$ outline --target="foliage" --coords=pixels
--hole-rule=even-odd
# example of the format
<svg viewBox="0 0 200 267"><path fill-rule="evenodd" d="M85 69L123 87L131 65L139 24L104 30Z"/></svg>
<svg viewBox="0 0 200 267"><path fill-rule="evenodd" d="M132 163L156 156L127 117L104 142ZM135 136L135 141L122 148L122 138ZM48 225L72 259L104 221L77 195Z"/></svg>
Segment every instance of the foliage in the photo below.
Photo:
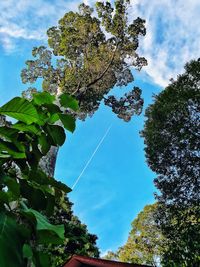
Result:
<svg viewBox="0 0 200 267"><path fill-rule="evenodd" d="M156 224L154 216L157 208L157 204L150 205L146 205L143 210L138 215L136 219L134 219L131 225L132 227L127 240L126 244L119 248L116 253L110 252L106 256L107 259L111 259L138 264L148 264L152 266L158 266L157 264L161 258L163 247L162 249L163 242L163 238Z"/></svg>
<svg viewBox="0 0 200 267"><path fill-rule="evenodd" d="M31 102L21 97L16 97L1 107L0 108L1 121L0 130L0 185L1 189L0 194L0 266L4 267L23 266L48 266L50 257L40 249L42 245L47 243L58 244L62 244L65 238L64 234L65 232L64 225L54 225L45 217L53 214L55 204L60 202L64 194L71 191L69 187L57 181L53 177L49 177L40 169L39 164L40 159L46 155L51 146L61 146L65 140L65 133L63 127L54 124L55 122L62 121L66 129L73 131L75 126L75 119L69 115L62 111L61 102L58 106L55 102L55 97L47 92L33 94ZM7 124L4 115L7 115L19 121L12 124ZM70 107L71 100L69 100L69 106L65 100L65 106Z"/></svg>
<svg viewBox="0 0 200 267"><path fill-rule="evenodd" d="M200 103L200 60L192 61L185 66L185 73L179 76L177 81L173 81L165 90L155 97L155 103L149 106L146 112L147 119L145 123L145 127L142 134L145 139L146 148L145 149L147 161L151 169L159 175L154 181L156 186L161 192L157 195L158 203L158 223L164 236L166 237L168 249L163 257L163 262L164 266L189 266L199 266L200 262L199 254L200 250L199 239L200 241L200 195L199 197L200 185L200 113L199 109Z"/></svg>
<svg viewBox="0 0 200 267"><path fill-rule="evenodd" d="M61 266L74 254L93 257L99 257L99 251L96 245L96 241L97 237L95 235L89 234L86 225L82 224L78 218L74 216L71 208L72 204L66 196L61 203L57 205L53 215L49 219L51 223L56 224L64 224L65 228L65 239L63 243L58 245L52 245L50 244L44 247L44 251L45 251L52 255L51 258L51 266Z"/></svg>
<svg viewBox="0 0 200 267"><path fill-rule="evenodd" d="M101 100L104 100L104 103L112 108L113 112L126 121L130 120L132 115L141 113L143 102L140 89L136 87L118 100L113 96L105 97L114 86L123 86L133 81L133 76L131 72L131 66L140 70L146 63L145 59L136 53L139 43L139 36L146 34L144 20L138 18L129 23L128 18L128 8L130 0L116 0L113 7L110 2L96 2L96 17L93 12L95 10L84 4L80 4L78 12L68 12L59 21L58 26L52 27L47 31L49 47L53 50L49 50L43 46L33 49L32 54L35 59L26 61L26 68L22 70L22 81L33 83L39 78L43 79L42 85L44 90L57 95L61 92L66 92L78 99L80 108L78 114L74 113L75 116L83 119L88 115L92 115L99 107Z"/></svg>

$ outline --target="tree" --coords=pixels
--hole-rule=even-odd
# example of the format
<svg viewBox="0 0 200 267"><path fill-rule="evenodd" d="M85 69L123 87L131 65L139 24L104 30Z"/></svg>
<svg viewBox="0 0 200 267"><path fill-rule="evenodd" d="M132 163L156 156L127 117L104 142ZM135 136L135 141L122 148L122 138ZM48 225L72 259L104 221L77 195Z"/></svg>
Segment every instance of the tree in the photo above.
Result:
<svg viewBox="0 0 200 267"><path fill-rule="evenodd" d="M127 12L130 0L116 0L113 8L110 2L96 2L96 8L97 16L93 16L93 9L84 4L80 4L78 12L69 12L65 14L63 18L59 20L59 25L51 28L47 31L49 47L53 50L49 50L44 47L34 48L32 54L35 59L26 61L26 68L22 70L22 81L32 83L36 82L38 78L42 78L42 89L58 96L62 92L66 92L77 99L80 107L78 112L73 112L73 116L83 119L92 115L97 110L102 100L107 105L111 107L113 112L120 118L129 121L132 115L141 113L143 102L140 89L136 87L117 100L115 96L109 94L110 90L115 86L124 86L133 81L133 76L131 70L131 66L140 70L146 63L145 59L136 53L139 43L139 36L146 33L144 22L141 18L137 18L129 24ZM53 150L45 164L46 170L51 176L54 173L57 150ZM30 91L35 90L31 87Z"/></svg>
<svg viewBox="0 0 200 267"><path fill-rule="evenodd" d="M154 216L157 208L157 204L153 204L151 205L146 205L143 210L138 214L137 218L132 221L131 225L132 227L127 240L126 244L119 248L116 253L110 252L106 255L107 259L117 260L125 262L135 263L142 264L149 264L152 266L158 266L162 253L163 238L161 233L157 226Z"/></svg>
<svg viewBox="0 0 200 267"><path fill-rule="evenodd" d="M150 168L158 174L157 178L153 181L160 192L157 196L158 204L158 211L157 216L159 225L163 234L167 241L168 249L163 257L163 262L164 266L191 266L199 266L200 262L199 256L200 252L199 239L200 241L200 197L199 193L200 187L200 134L199 130L200 122L200 113L199 109L200 103L200 61L196 60L186 64L184 74L178 76L177 81L173 81L165 90L155 97L155 102L149 106L146 112L146 120L144 129L142 135L145 140L145 149L147 161Z"/></svg>

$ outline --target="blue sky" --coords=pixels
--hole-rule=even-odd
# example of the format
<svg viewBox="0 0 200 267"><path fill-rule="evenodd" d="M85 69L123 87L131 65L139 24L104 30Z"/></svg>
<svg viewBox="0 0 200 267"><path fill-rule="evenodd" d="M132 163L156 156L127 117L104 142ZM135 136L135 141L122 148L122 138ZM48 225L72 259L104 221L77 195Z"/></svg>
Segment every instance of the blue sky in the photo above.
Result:
<svg viewBox="0 0 200 267"><path fill-rule="evenodd" d="M154 199L153 194L155 190L153 183L154 174L150 171L145 162L143 140L138 136L143 127L144 116L134 117L128 124L122 121L112 114L109 108L102 106L92 119L77 123L77 128L74 134L68 134L66 143L60 150L57 162L56 177L71 186L72 186L102 137L109 126L113 124L106 138L74 190L69 196L74 205L74 210L83 222L87 224L90 232L97 234L99 238L98 244L103 254L108 250L115 250L126 241L130 227L130 223L146 204L153 203ZM129 11L130 19L140 16L146 19L147 33L146 37L140 40L140 54L146 57L149 64L141 73L135 73L135 85L139 85L142 89L146 108L152 100L152 94L160 92L163 87L167 85L171 77L176 78L177 74L182 72L184 64L191 59L199 57L200 37L200 4L199 0L184 1L180 0L134 0L134 5ZM22 84L20 78L20 72L24 65L25 60L31 59L31 47L46 43L45 31L48 27L55 25L58 19L67 11L76 9L79 1L69 2L65 0L17 0L2 0L0 4L1 15L0 20L0 106L11 98L21 93L27 86ZM85 1L85 3L94 3L94 1Z"/></svg>

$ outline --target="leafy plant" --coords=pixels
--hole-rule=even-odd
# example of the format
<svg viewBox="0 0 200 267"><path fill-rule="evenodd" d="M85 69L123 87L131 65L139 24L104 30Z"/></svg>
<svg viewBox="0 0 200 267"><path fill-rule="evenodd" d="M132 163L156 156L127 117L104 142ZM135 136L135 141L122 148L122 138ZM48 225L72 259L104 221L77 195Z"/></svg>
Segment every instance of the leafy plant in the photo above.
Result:
<svg viewBox="0 0 200 267"><path fill-rule="evenodd" d="M1 118L6 115L19 121L8 125L3 118L4 125L0 125L0 185L1 189L0 194L0 266L4 267L23 266L48 266L51 257L40 248L45 244L63 244L65 230L62 224L52 225L47 218L53 214L55 205L59 203L65 194L71 191L69 187L49 176L40 168L39 163L41 159L47 154L51 146L59 147L65 142L65 132L63 127L55 124L58 123L73 132L75 128L75 119L66 113L66 109L77 107L77 101L66 94L61 95L62 102L57 99L48 92L38 92L33 94L32 99L29 101L20 97L16 97L1 107L0 112Z"/></svg>

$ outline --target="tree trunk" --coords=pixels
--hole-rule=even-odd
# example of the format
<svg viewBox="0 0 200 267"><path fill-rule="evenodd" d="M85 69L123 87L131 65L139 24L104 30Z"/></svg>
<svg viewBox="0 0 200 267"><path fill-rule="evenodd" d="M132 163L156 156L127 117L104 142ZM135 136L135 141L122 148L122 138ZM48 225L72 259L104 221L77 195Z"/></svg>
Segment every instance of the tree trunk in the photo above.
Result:
<svg viewBox="0 0 200 267"><path fill-rule="evenodd" d="M51 146L50 150L49 151L46 156L41 159L39 164L41 168L48 176L53 177L54 177L55 168L57 156L59 148L54 146Z"/></svg>
<svg viewBox="0 0 200 267"><path fill-rule="evenodd" d="M52 145L49 151L46 156L45 156L41 159L39 164L41 168L48 176L53 177L54 177L55 170L57 157L59 148ZM57 88L56 97L56 104L60 106L58 98L62 92L61 91L59 87ZM63 127L62 123L60 122L55 123L55 124Z"/></svg>

